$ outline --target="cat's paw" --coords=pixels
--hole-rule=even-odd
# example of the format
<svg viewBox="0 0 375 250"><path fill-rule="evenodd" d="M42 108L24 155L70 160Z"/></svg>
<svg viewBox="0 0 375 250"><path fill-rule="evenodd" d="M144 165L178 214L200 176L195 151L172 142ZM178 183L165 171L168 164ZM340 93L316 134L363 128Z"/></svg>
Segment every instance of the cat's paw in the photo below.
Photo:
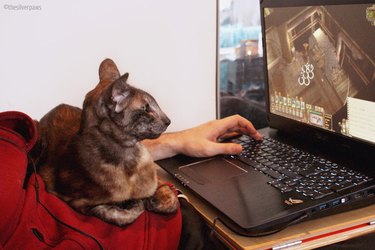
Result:
<svg viewBox="0 0 375 250"><path fill-rule="evenodd" d="M147 210L159 213L172 213L176 211L178 209L179 203L177 196L170 186L166 185L160 185L153 196L145 200L145 204L146 210Z"/></svg>

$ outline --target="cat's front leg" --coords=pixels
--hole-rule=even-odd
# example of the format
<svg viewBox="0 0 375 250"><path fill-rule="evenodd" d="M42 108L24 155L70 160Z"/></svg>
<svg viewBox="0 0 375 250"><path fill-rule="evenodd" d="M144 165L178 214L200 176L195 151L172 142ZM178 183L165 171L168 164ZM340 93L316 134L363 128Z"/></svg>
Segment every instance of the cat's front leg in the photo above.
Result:
<svg viewBox="0 0 375 250"><path fill-rule="evenodd" d="M133 222L143 213L145 209L142 200L137 200L132 202L132 204L127 206L126 208L119 205L113 204L106 204L98 205L94 207L90 210L90 214L94 215L107 222L119 226L124 226Z"/></svg>
<svg viewBox="0 0 375 250"><path fill-rule="evenodd" d="M179 203L177 196L174 190L169 185L165 184L160 184L155 193L152 197L145 199L145 205L147 210L159 213L172 213L176 211L178 209Z"/></svg>

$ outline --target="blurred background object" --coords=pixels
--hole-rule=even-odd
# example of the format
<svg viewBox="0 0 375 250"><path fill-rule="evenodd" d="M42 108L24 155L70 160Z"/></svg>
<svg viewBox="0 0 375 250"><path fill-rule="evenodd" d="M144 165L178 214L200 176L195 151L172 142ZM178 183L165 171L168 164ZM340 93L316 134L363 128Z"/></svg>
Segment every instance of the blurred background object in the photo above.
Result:
<svg viewBox="0 0 375 250"><path fill-rule="evenodd" d="M262 46L259 5L258 1L238 0L219 0L219 84L219 116L221 118L235 114L239 114L252 121L256 128L262 128L268 125L266 117L265 102L266 100L263 67L263 51Z"/></svg>

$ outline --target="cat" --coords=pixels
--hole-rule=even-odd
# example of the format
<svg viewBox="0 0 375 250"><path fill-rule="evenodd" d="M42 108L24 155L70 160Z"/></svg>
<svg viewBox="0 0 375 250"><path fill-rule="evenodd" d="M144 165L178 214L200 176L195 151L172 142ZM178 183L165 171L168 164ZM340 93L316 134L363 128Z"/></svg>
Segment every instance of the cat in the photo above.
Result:
<svg viewBox="0 0 375 250"><path fill-rule="evenodd" d="M40 137L36 148L38 157L38 173L42 176L47 190L59 197L80 213L97 216L104 221L120 226L124 226L135 221L144 210L148 210L160 213L174 213L179 205L178 199L174 191L167 185L163 185L157 176L157 167L148 151L142 144L141 140L157 138L171 124L169 119L160 108L154 98L146 92L127 84L129 74L120 75L116 65L111 59L106 59L99 65L99 84L92 90L86 94L82 109L65 104L61 104L50 111L39 121L38 126Z"/></svg>

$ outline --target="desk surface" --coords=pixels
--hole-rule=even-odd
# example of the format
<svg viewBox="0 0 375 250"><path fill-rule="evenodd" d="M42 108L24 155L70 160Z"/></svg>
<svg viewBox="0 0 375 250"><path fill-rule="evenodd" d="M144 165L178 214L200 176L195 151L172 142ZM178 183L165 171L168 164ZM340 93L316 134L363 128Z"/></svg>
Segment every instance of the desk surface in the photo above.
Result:
<svg viewBox="0 0 375 250"><path fill-rule="evenodd" d="M375 232L375 204L367 207L355 210L304 222L291 226L284 230L268 236L258 237L247 237L239 235L235 233L218 221L215 226L216 231L223 240L230 246L235 249L272 249L290 244L290 247L284 247L281 249L309 249L331 244L371 232ZM175 179L163 170L159 169L159 176L164 180L173 183L177 188L181 190L189 197L190 201L193 205L211 225L217 214L214 208L188 190Z"/></svg>

